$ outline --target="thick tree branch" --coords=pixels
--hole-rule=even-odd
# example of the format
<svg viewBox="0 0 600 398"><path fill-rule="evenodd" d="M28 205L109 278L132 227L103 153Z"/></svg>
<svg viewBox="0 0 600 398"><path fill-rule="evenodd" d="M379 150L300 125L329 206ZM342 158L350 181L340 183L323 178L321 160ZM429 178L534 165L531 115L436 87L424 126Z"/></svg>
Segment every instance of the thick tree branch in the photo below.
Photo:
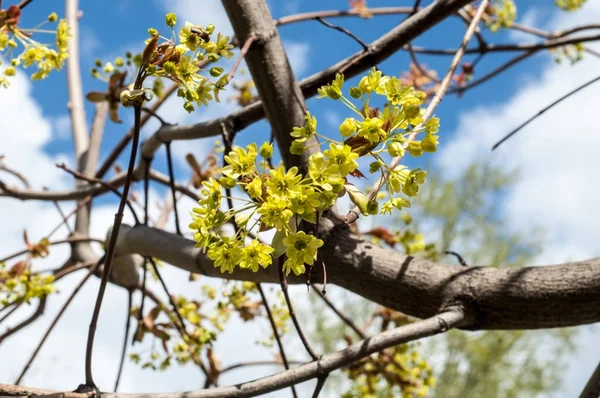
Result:
<svg viewBox="0 0 600 398"><path fill-rule="evenodd" d="M600 258L565 264L514 269L475 266L460 267L414 258L390 249L381 248L350 234L347 228L341 225L331 229L323 249L324 259L328 265L328 282L340 286L367 299L410 315L422 318L429 317L451 306L459 306L474 314L474 321L465 327L472 329L535 329L581 325L600 321ZM279 283L278 268L273 266L255 273L237 268L233 274L222 274L200 250L194 248L195 242L163 231L143 226L137 226L120 233L119 246L126 253L138 253L144 256L153 256L184 270L212 277L268 283ZM305 278L290 276L289 283L306 284ZM322 279L319 270L315 269L312 276L313 282L317 283Z"/></svg>

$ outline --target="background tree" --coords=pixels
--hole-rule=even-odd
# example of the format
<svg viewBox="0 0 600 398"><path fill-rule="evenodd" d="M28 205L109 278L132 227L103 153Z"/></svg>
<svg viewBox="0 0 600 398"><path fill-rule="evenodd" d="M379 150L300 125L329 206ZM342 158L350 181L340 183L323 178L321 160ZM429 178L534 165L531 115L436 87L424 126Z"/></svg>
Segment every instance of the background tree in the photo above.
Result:
<svg viewBox="0 0 600 398"><path fill-rule="evenodd" d="M380 393L423 397L435 383L426 354L408 342L456 329L492 331L474 340L460 353L476 364L477 345L492 349L524 339L503 330L542 329L581 325L599 321L598 260L530 268L500 266L524 261L531 251L520 238L503 239L503 246L484 251L487 238L501 239L488 224L500 222L482 213L471 185L465 183L456 188L466 198L446 215L440 205L424 209L450 220L442 226L441 249L461 241L461 233L470 237L460 250L488 266L444 264L410 227L397 236L407 253L377 245L357 232L356 220L406 207L425 182L425 170L399 164L437 150L439 119L433 115L445 94L463 94L539 51L552 49L575 63L585 53L598 56L586 43L599 39L591 33L598 25L548 32L514 23L516 8L514 2L452 0L385 9L368 8L365 1L353 1L351 10L309 13L273 20L265 1L245 0L222 1L235 33L234 44L213 25L178 24L175 13L165 15L166 30L151 28L139 54L128 53L109 62L98 61L91 75L107 83L103 91L83 91L79 57L78 3L66 0L66 20L58 22L54 48L32 39L44 30L22 28L22 15L32 0L2 9L0 43L5 55L2 85L7 86L19 67L37 67L33 79L42 79L66 65L71 127L75 150L74 169L59 165L77 181L73 189L63 191L34 189L19 171L3 165L2 169L20 180L21 188L0 181L0 195L13 198L56 202L78 200L73 210L61 216L70 233L61 240L52 239L58 227L34 243L24 234L25 249L1 259L2 323L32 302L37 308L31 316L19 319L0 335L0 344L40 318L60 279L79 270L88 270L53 320L14 385L0 385L3 396L52 394L48 390L18 387L47 337L79 290L95 274L101 280L91 319L85 356L85 380L72 395L84 397L100 393L92 366L98 320L107 285L124 287L129 297L126 328L135 321L134 342L152 341L148 347L129 356L145 368L166 369L175 363L193 363L205 376L204 388L192 393L175 393L171 396L252 396L288 388L297 396L296 384L316 380L313 396L318 396L331 372L344 368L358 384L357 395L377 393L381 379L389 385ZM375 335L356 329L359 338L327 354L316 351L295 315L289 285L304 284L337 286L385 308L374 313L382 321ZM229 370L257 363L222 365L212 346L234 312L246 321L263 318L269 324L283 370L268 377L219 388L219 378ZM343 33L360 45L362 50L297 83L276 26L311 19ZM170 95L177 92L187 113L220 99L244 58L260 100L252 100L251 83L237 83L239 110L227 116L194 125L173 125L155 113ZM308 111L305 99L317 95L345 103L353 113L338 126L343 140L319 151L319 141L331 142L332 136L317 135L317 122ZM351 32L323 19L348 16L369 18L384 14L406 14L406 18L389 32L368 44ZM219 136L222 143L203 160L191 154L185 158L192 170L189 182L175 180L170 142ZM167 264L190 272L190 280L205 276L241 281L228 284L219 296L210 283L201 282L200 295L175 295L160 273ZM457 48L435 49L414 46L410 42L452 16L467 25ZM93 200L110 191L120 198L114 223L105 239L89 236ZM133 109L133 128L98 162L107 117L118 124L127 112L123 108ZM269 142L234 147L238 132L266 116L279 154ZM484 30L512 29L542 38L537 44L490 44ZM414 64L399 78L382 73L376 66L401 49L409 52ZM37 258L48 256L51 246L69 242L72 252L64 265L48 271L33 268ZM149 181L169 186L169 194L156 221L150 218ZM198 202L191 218L192 240L185 238L176 204L182 194ZM306 353L299 359L290 357L280 339L288 318ZM448 55L452 59L440 79L417 61L417 54ZM513 51L519 55L483 73L475 71L484 56ZM452 360L446 361L440 388L451 389L444 380L463 373ZM166 148L167 176L151 168L161 146ZM140 144L141 127L154 117L161 127ZM263 283L279 283L282 294L274 307ZM458 215L472 207L475 222L459 228ZM88 129L83 97L96 104L96 112ZM583 394L597 396L600 376L594 374ZM471 373L457 389L481 392ZM462 342L460 333L446 339L450 354ZM108 173L131 143L125 166ZM556 2L566 12L579 8L584 2ZM514 385L497 390L509 395L527 381L517 378ZM368 171L378 177L364 187L359 181ZM133 183L142 181L143 195L130 194ZM226 72L219 62L235 56L235 62ZM173 209L175 231L164 230ZM345 199L352 201L352 211L339 212ZM135 224L122 224L126 209ZM248 193L246 199L232 199L232 193ZM91 243L102 243L102 254L98 255ZM386 241L386 228L374 235ZM56 24L57 14L49 14L48 21ZM127 337L123 346L123 359L129 343ZM118 390L122 360L114 390ZM471 238L476 230L482 241ZM347 325L354 323L340 313Z"/></svg>

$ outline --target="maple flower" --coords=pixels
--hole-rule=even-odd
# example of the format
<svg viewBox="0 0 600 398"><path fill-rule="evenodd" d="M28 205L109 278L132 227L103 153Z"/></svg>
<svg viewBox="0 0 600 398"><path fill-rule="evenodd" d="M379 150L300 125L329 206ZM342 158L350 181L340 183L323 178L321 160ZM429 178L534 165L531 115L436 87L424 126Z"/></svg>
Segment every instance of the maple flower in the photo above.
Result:
<svg viewBox="0 0 600 398"><path fill-rule="evenodd" d="M259 265L265 268L272 263L271 253L275 250L273 248L254 239L251 244L242 249L240 267L246 269L250 269L254 272L258 272Z"/></svg>
<svg viewBox="0 0 600 398"><path fill-rule="evenodd" d="M304 264L312 265L317 254L317 250L325 243L320 239L316 238L315 236L306 234L302 231L289 235L283 239L283 243L286 248L286 253L287 259L284 264L284 270L287 276L292 270L296 276L305 272L305 268Z"/></svg>

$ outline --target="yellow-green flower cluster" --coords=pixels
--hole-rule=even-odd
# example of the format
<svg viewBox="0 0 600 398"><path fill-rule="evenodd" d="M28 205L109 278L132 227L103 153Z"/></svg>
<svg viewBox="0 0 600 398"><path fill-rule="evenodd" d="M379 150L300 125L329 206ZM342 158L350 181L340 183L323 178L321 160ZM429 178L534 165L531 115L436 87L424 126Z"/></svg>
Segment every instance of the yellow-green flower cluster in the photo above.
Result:
<svg viewBox="0 0 600 398"><path fill-rule="evenodd" d="M42 275L33 273L28 269L15 273L14 269L7 269L5 263L0 263L0 308L13 304L26 303L30 303L32 299L40 299L49 295L56 291L54 284L54 276L50 275Z"/></svg>
<svg viewBox="0 0 600 398"><path fill-rule="evenodd" d="M426 134L422 140L408 140L408 136L415 132L416 125L422 125L424 121L422 116L424 112L421 106L425 97L424 93L415 90L412 86L403 85L397 77L386 76L374 68L360 80L357 86L349 89L350 96L361 101L361 106L357 107L351 100L343 95L344 77L340 75L330 84L319 89L320 98L326 97L344 102L359 118L345 118L338 130L345 141L337 142L325 137L336 149L336 153L329 154L328 158L335 158L343 173L343 177L355 170L356 158L369 155L374 159L369 168L370 173L387 172L386 189L389 199L381 208L382 213L389 213L394 209L400 209L410 206L409 199L395 196L400 193L410 197L417 196L419 189L419 185L425 182L426 172L420 169L410 170L401 165L391 169L383 159L386 154L392 157L403 157L407 151L411 156L420 156L425 152L436 152L438 144L439 119L434 117L426 121L421 131ZM377 214L379 210L377 198L369 201L367 195L346 180L344 188L352 202L356 204L364 215ZM381 97L386 102L382 112L369 106L373 95ZM297 139L292 145L292 153L299 151L301 140ZM352 157L353 166L349 169L342 163Z"/></svg>
<svg viewBox="0 0 600 398"><path fill-rule="evenodd" d="M555 4L562 9L566 11L574 11L582 7L586 0L555 0Z"/></svg>
<svg viewBox="0 0 600 398"><path fill-rule="evenodd" d="M346 194L366 215L379 213L378 199L368 200L367 195L347 180L352 176L360 176L357 159L368 154L374 158L369 172L387 171L387 189L390 199L382 207L383 213L410 206L408 198L397 197L401 193L410 198L418 194L419 186L425 182L426 172L419 169L409 170L404 165L391 169L382 158L388 154L392 156L404 155L405 146L410 154L416 156L437 150L439 120L434 118L426 122L421 130L426 134L423 140L409 142L408 137L423 121L421 106L424 96L409 86L403 86L397 78L383 75L374 69L362 78L357 87L350 88L350 95L362 101L361 108L356 107L342 92L344 77L338 74L331 84L318 89L320 96L342 101L359 116L345 119L339 128L344 142L323 137L327 142L327 148L309 156L305 175L295 166L287 170L281 165L272 169L265 165L273 152L272 144L264 143L260 149L254 143L243 148L238 146L224 156L223 176L218 179L211 178L203 182L199 206L193 209L190 228L195 231L194 238L198 247L203 248L221 271L232 273L238 267L255 272L272 264L272 258L287 255L283 267L286 274L293 272L296 276L306 272L306 265L313 265L323 241L312 235L297 229L301 221L316 223L320 212L330 209L340 197ZM304 154L307 141L317 134L317 119L307 112L304 125L294 128L290 135L295 138L289 150L294 154ZM226 211L222 210L223 189L230 190L236 187L241 189L251 200L244 199L238 207ZM257 238L249 238L251 229L260 232L275 229L271 245L262 244ZM368 107L371 95L379 95L387 101L382 113ZM234 236L221 236L220 231L224 224L234 220L238 228Z"/></svg>
<svg viewBox="0 0 600 398"><path fill-rule="evenodd" d="M68 44L71 34L66 20L60 20L55 30L39 29L46 23L56 23L57 19L56 13L50 14L46 21L33 29L25 29L18 26L21 14L21 10L16 6L12 6L5 10L0 10L0 51L3 59L1 67L0 86L7 88L10 83L9 78L16 74L16 67L21 66L25 68L35 66L38 70L32 74L32 80L44 79L54 70L61 70L68 55ZM55 48L52 48L33 39L33 34L55 34Z"/></svg>
<svg viewBox="0 0 600 398"><path fill-rule="evenodd" d="M507 28L511 27L516 18L517 12L517 8L513 0L498 0L492 7L491 18L486 18L485 22L487 27L493 32L497 31L501 28Z"/></svg>
<svg viewBox="0 0 600 398"><path fill-rule="evenodd" d="M283 166L267 170L256 163L258 155L265 160L271 156L273 151L271 144L265 143L259 150L254 143L245 148L237 147L224 157L226 164L222 171L223 176L218 180L211 178L203 183L202 198L193 210L190 228L196 231L194 238L198 247L204 248L221 272L233 272L237 266L255 272L272 264L272 258L286 253L287 259L283 266L287 275L292 271L297 275L306 272L305 264L313 265L316 255L316 251L324 242L295 228L300 219L315 223L318 212L332 206L344 183L338 160L345 175L356 168L356 162L352 163L353 154L338 154L337 147L331 146L329 155L315 154L311 159L307 176L300 175L297 166L286 171ZM251 198L232 211L222 211L223 188L229 189L239 186ZM248 244L248 232L254 228L263 231L276 229L271 247L253 238ZM229 220L235 220L240 228L233 237L221 236L215 232ZM311 116L306 115L310 125Z"/></svg>
<svg viewBox="0 0 600 398"><path fill-rule="evenodd" d="M223 73L223 68L214 66L207 70L211 78L218 78L215 82L200 73L206 71L201 67L216 62L222 57L229 58L233 57L232 45L228 36L217 33L216 38L212 37L215 31L215 26L211 24L205 27L186 22L176 35L175 28L177 17L174 13L168 13L165 18L165 22L172 32L171 38L158 45L159 32L154 29L148 29L151 37L147 42L147 48L154 45L154 50L147 60L147 65L144 65L147 75L171 80L179 85L178 96L184 99L184 107L188 112L192 112L196 106L207 105L210 100L220 101L218 95L229 81L229 76Z"/></svg>

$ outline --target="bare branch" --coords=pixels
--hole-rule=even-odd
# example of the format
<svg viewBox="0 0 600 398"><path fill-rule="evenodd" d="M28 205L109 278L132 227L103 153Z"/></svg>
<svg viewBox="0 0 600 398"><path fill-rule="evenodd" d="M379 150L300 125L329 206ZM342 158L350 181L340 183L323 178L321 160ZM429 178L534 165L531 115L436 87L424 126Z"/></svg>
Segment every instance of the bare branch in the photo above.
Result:
<svg viewBox="0 0 600 398"><path fill-rule="evenodd" d="M328 233L333 239L327 239L322 249L323 256L328 265L329 283L337 285L379 304L419 318L429 317L449 305L461 305L477 314L475 323L468 326L472 329L533 329L580 325L600 321L600 258L558 265L529 267L517 269L474 266L464 267L437 263L405 255L394 250L379 247L350 234L346 227L339 225ZM129 229L120 236L121 245L133 253L155 257L184 270L212 277L266 283L279 283L278 267L269 267L256 273L237 268L232 274L222 274L200 249L194 248L196 242L163 231L141 225ZM306 278L290 276L288 282L294 284L306 284ZM318 270L314 269L311 282L318 283L322 278Z"/></svg>
<svg viewBox="0 0 600 398"><path fill-rule="evenodd" d="M252 381L233 386L181 393L134 394L112 393L101 393L104 398L218 398L224 397L231 398L250 397L275 391L316 378L348 365L358 360L390 347L445 332L452 328L459 326L465 321L465 315L459 310L450 310L430 318L383 332L356 343L343 350L325 355L320 359L286 371ZM17 396L36 394L49 394L56 393L55 391L36 389L0 384L0 395Z"/></svg>

